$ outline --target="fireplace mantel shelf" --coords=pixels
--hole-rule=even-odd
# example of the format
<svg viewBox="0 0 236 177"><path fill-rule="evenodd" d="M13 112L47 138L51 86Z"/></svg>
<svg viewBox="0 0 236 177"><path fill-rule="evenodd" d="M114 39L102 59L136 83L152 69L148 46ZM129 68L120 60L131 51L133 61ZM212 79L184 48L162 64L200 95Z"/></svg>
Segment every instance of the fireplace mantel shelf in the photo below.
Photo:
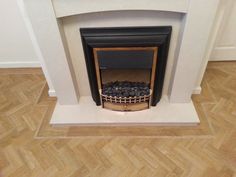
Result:
<svg viewBox="0 0 236 177"><path fill-rule="evenodd" d="M139 0L141 1L133 0L99 0L99 2L95 1L83 0L52 0L55 11L55 14L57 18L59 18L74 15L84 14L98 12L110 11L129 10L142 10L163 11L174 12L183 13L187 13L188 9L189 0L177 0L179 1L173 0Z"/></svg>

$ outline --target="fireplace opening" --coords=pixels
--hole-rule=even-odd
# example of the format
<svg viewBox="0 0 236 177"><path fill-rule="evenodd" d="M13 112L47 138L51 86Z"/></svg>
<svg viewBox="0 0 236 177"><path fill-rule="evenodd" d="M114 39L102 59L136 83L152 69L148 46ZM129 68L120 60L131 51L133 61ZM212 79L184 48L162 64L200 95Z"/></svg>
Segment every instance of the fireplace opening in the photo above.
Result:
<svg viewBox="0 0 236 177"><path fill-rule="evenodd" d="M171 32L171 27L139 27L105 28L83 28L80 30L82 39L88 74L92 96L97 105L102 105L103 108L119 111L136 111L150 108L150 106L155 106L159 101L161 97L168 52Z"/></svg>
<svg viewBox="0 0 236 177"><path fill-rule="evenodd" d="M96 74L100 97L102 107L107 108L112 110L123 111L134 111L146 109L150 107L150 106L154 84L157 56L157 47L120 47L118 48L94 48L93 50L96 70Z"/></svg>

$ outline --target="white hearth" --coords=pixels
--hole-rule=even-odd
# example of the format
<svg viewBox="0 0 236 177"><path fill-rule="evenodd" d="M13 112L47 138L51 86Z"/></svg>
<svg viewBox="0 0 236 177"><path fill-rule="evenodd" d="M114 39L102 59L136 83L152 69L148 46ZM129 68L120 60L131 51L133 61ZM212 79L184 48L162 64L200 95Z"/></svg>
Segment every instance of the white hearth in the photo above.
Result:
<svg viewBox="0 0 236 177"><path fill-rule="evenodd" d="M81 97L78 105L63 105L57 104L50 123L56 125L74 125L72 124L81 125L142 125L152 125L156 124L161 125L187 125L191 126L199 124L199 119L196 112L192 102L188 103L169 103L168 97L164 96L163 97L156 107L151 107L151 109L141 111L131 112L125 112L113 111L101 108L101 106L96 106L93 101L91 97L82 96L84 97Z"/></svg>
<svg viewBox="0 0 236 177"><path fill-rule="evenodd" d="M202 78L203 64L205 61L205 54L208 49L208 42L219 0L150 0L140 1L132 0L128 1L122 0L102 0L98 2L94 1L80 0L18 0L19 4L27 16L28 28L31 32L31 36L42 64L43 70L50 88L50 95L57 95L58 101L52 117L51 122L53 124L106 125L120 124L124 125L137 124L174 124L189 125L198 124L199 120L193 104L191 100L191 95L199 91L201 86L197 85ZM144 111L132 112L116 112L102 109L100 106L96 106L91 97L83 50L79 30L82 27L98 27L143 26L165 26L167 25L172 26L173 30L172 34L163 90L163 95L161 100L156 107Z"/></svg>

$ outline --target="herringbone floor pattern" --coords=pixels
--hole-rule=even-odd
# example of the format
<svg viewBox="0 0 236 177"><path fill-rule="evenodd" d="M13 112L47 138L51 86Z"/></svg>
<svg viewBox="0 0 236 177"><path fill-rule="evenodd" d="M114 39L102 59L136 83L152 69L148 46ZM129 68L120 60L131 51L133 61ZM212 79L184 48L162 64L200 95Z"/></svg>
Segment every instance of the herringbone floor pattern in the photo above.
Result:
<svg viewBox="0 0 236 177"><path fill-rule="evenodd" d="M53 107L55 100L47 97L43 89L45 85L45 80L41 72L37 70L0 70L0 176L3 177L236 177L236 67L236 62L209 63L202 86L203 90L202 95L194 96L193 99L200 116L205 115L210 123L211 131L204 131L199 134L198 131L191 132L191 136L186 137L179 133L178 135L178 129L173 129L174 133L172 135L170 127L166 133L170 136L156 137L138 137L140 138L130 137L126 138L118 136L108 137L82 137L61 139L56 137L60 135L71 134L76 134L75 128L56 128L51 131L47 129L41 128L41 134L45 129L47 133L40 138L34 137L41 123ZM207 126L204 124L203 129L205 130ZM212 136L200 136L210 134ZM89 134L89 128L86 133ZM109 130L111 134L113 130Z"/></svg>

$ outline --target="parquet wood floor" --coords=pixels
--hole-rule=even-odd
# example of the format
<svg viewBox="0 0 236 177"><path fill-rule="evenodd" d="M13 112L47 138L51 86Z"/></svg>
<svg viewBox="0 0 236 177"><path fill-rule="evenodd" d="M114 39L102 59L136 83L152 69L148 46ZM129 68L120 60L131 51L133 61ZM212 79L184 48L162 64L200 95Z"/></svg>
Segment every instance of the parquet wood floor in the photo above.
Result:
<svg viewBox="0 0 236 177"><path fill-rule="evenodd" d="M236 62L217 62L209 64L202 84L203 90L201 95L193 96L194 103L202 121L201 125L195 128L173 127L151 127L151 130L147 128L127 129L112 128L108 129L102 127L95 129L87 128L82 130L77 127L52 127L48 126L48 120L55 104L56 100L47 96L46 89L45 80L40 70L4 70L0 70L0 176L7 177L236 177ZM135 137L142 134L147 135L144 137Z"/></svg>

